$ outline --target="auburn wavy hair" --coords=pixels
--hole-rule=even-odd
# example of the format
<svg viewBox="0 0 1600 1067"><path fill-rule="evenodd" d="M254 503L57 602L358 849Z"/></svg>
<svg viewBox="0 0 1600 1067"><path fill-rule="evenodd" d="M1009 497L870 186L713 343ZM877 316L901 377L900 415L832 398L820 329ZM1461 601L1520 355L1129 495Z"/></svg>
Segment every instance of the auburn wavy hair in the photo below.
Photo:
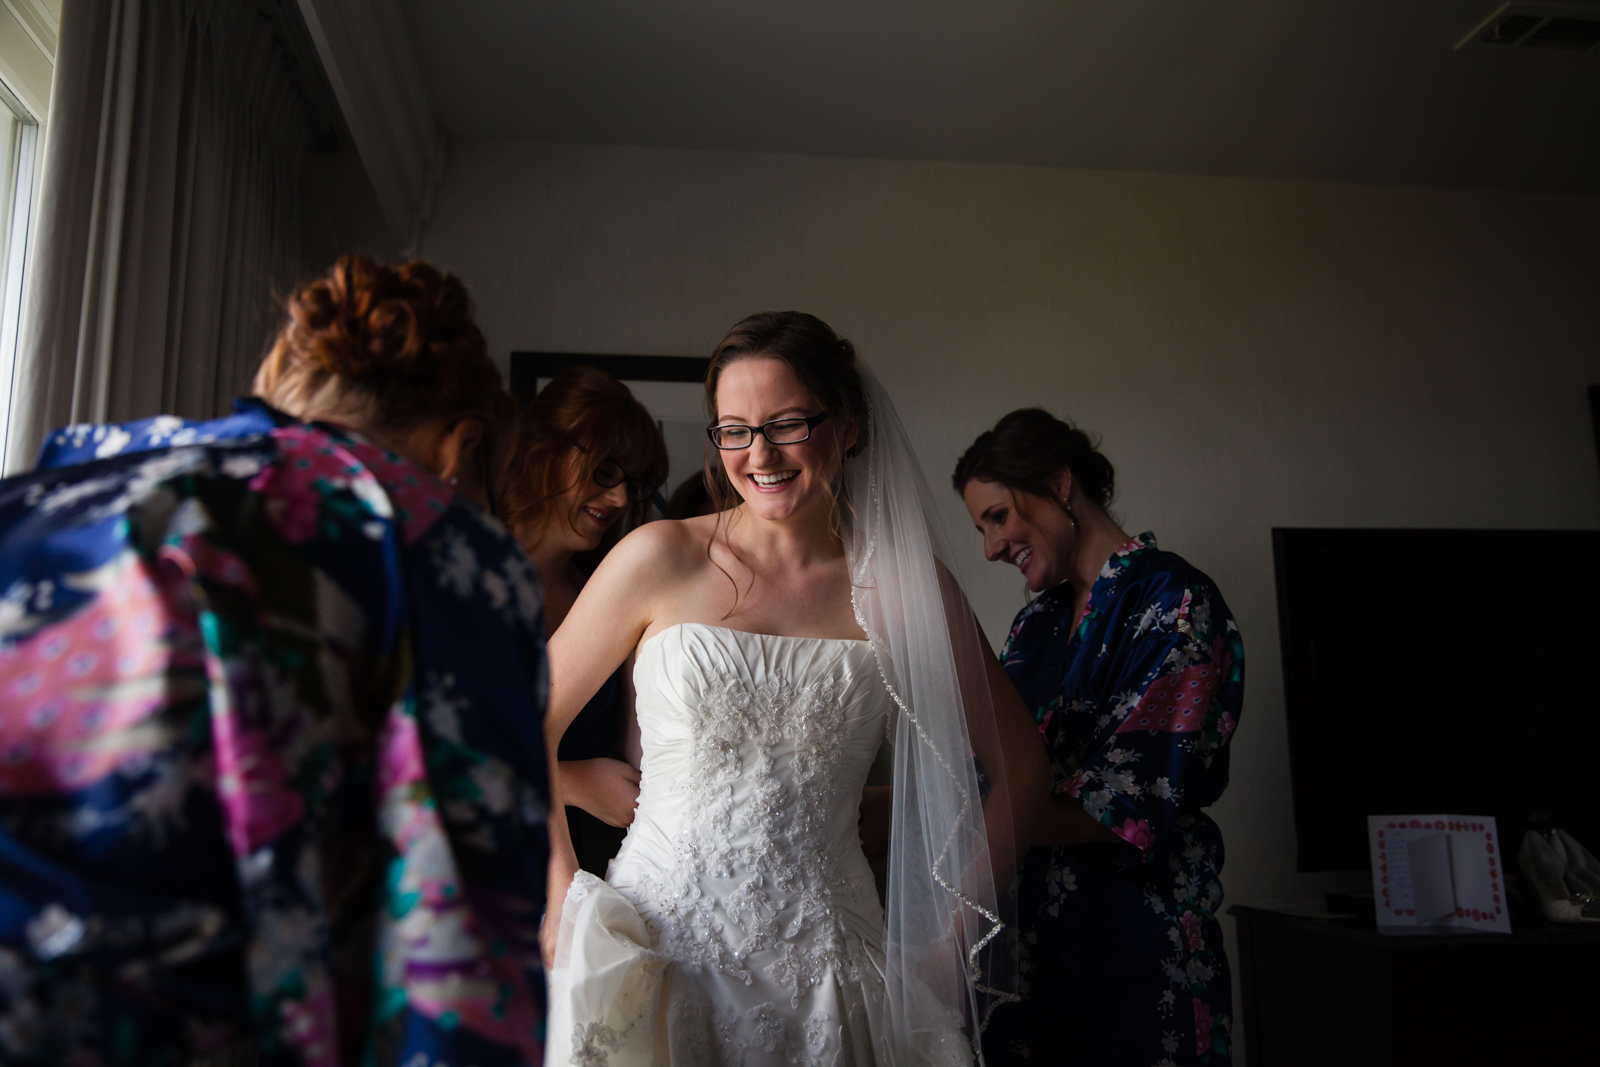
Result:
<svg viewBox="0 0 1600 1067"><path fill-rule="evenodd" d="M296 290L285 302L286 319L257 372L253 385L255 394L294 418L325 420L391 439L473 417L483 422L492 470L503 464L515 407L489 354L466 288L456 277L420 260L393 265L363 256L342 256L328 273Z"/></svg>
<svg viewBox="0 0 1600 1067"><path fill-rule="evenodd" d="M659 487L667 478L669 466L665 443L655 420L624 384L602 369L581 365L564 369L519 410L517 434L505 472L501 500L503 518L527 549L538 544L554 520L576 524L576 507L566 516L555 513L562 496L575 487L590 482L597 467L610 459L631 475ZM595 564L623 534L645 520L650 502L629 505L622 521L613 526L591 558L579 564Z"/></svg>

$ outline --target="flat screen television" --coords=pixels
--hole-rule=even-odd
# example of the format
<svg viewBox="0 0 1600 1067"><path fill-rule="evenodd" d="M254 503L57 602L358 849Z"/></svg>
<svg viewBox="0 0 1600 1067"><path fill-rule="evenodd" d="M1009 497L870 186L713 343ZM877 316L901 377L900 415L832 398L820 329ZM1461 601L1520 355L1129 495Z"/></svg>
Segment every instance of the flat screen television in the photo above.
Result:
<svg viewBox="0 0 1600 1067"><path fill-rule="evenodd" d="M1562 826L1594 850L1600 839L1600 532L1278 528L1273 537L1299 870L1308 871L1368 869L1366 815L1428 813L1492 815L1498 820L1503 848L1513 852L1529 827Z"/></svg>

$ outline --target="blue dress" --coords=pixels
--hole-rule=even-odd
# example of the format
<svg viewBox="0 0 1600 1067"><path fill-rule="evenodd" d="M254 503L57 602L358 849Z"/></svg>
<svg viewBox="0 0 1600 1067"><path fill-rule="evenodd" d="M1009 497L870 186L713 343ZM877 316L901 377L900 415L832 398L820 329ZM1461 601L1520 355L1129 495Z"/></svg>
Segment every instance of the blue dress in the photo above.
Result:
<svg viewBox="0 0 1600 1067"><path fill-rule="evenodd" d="M1201 809L1217 801L1228 781L1228 743L1238 722L1243 694L1243 649L1237 627L1213 581L1143 533L1117 549L1097 578L1081 622L1073 629L1074 592L1067 583L1045 592L1019 612L1002 654L1004 666L1039 723L1053 767L1057 792L1074 798L1121 841L1033 848L1017 887L1023 1002L998 1008L983 1038L985 1057L991 1065L1059 1063L1132 1067L1231 1063L1231 981L1218 920L1224 845L1218 827Z"/></svg>
<svg viewBox="0 0 1600 1067"><path fill-rule="evenodd" d="M538 575L506 530L408 461L337 427L299 425L252 401L227 419L197 425L168 420L63 430L47 441L39 471L0 482L0 1044L0 1063L181 1064L244 1040L260 1047L262 1064L541 1063L544 990L536 937L546 882L548 784L541 723L547 686Z"/></svg>

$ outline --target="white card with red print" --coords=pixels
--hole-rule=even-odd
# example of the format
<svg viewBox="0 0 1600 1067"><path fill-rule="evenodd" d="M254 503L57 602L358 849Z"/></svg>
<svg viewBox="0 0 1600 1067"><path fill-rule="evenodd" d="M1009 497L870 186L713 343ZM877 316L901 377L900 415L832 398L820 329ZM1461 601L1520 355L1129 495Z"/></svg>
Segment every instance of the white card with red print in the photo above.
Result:
<svg viewBox="0 0 1600 1067"><path fill-rule="evenodd" d="M1368 816L1377 922L1381 932L1401 932L1396 928L1441 927L1490 932L1511 933L1496 825L1493 817L1446 815Z"/></svg>

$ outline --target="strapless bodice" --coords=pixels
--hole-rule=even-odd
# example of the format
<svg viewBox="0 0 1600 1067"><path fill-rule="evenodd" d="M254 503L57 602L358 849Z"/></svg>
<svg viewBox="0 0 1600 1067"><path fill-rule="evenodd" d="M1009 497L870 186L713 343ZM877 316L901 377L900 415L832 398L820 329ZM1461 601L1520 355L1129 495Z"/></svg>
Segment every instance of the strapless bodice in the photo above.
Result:
<svg viewBox="0 0 1600 1067"><path fill-rule="evenodd" d="M886 696L867 642L762 635L698 624L680 624L655 635L642 649L634 672L643 759L638 811L627 851L674 842L672 869L684 877L740 880L738 925L760 945L771 941L774 929L811 925L803 909L814 908L846 886L853 892L864 869L858 839L859 797L884 735ZM779 910L770 920L763 916L768 907Z"/></svg>
<svg viewBox="0 0 1600 1067"><path fill-rule="evenodd" d="M669 967L659 1008L655 1061L672 1063L871 1064L881 1037L883 914L857 832L861 792L885 734L888 698L867 642L759 635L705 624L678 624L651 637L640 649L634 673L643 758L639 800L633 824L606 880L642 918L653 952Z"/></svg>

